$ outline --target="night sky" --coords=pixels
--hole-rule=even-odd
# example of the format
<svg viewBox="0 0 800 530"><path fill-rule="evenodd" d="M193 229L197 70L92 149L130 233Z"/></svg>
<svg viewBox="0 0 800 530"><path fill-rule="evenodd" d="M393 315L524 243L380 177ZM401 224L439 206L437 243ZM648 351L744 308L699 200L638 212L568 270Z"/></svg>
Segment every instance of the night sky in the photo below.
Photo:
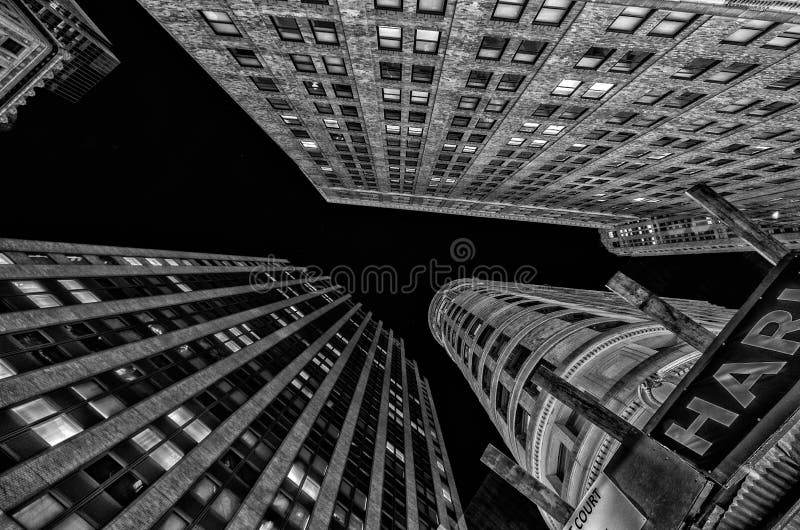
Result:
<svg viewBox="0 0 800 530"><path fill-rule="evenodd" d="M316 265L327 271L346 265L358 271L369 265L391 265L406 279L412 268L435 259L442 265L473 267L495 265L512 272L523 265L537 268L536 283L598 290L619 269L664 296L705 299L729 307L739 307L769 268L768 264L754 253L628 259L616 257L603 250L597 230L388 209L327 204L294 164L134 0L80 0L81 4L113 44L122 64L79 104L70 104L43 90L22 107L13 130L0 134L0 163L5 199L0 214L3 237L8 237L248 255L284 257L297 265ZM419 362L423 375L429 377L463 505L467 504L487 472L478 459L488 442L502 448L502 441L459 372L431 336L427 324L427 308L435 289L426 282L412 294L379 293L356 285L354 296L405 340L408 355ZM474 258L458 264L449 256L452 241L467 237L475 247Z"/></svg>

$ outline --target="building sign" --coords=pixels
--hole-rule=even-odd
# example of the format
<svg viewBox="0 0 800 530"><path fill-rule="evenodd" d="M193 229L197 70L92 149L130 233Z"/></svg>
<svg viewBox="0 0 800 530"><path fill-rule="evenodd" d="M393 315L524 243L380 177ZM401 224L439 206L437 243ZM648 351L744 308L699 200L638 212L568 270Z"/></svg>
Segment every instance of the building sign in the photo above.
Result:
<svg viewBox="0 0 800 530"><path fill-rule="evenodd" d="M562 530L640 530L647 520L624 494L606 475L602 473L591 488L584 496Z"/></svg>
<svg viewBox="0 0 800 530"><path fill-rule="evenodd" d="M663 408L664 412L650 431L651 436L717 478L725 479L786 419L785 408L777 407L781 399L798 391L800 386L794 388L800 379L800 258L796 253L783 260L768 276L724 330ZM750 454L741 448L750 448Z"/></svg>

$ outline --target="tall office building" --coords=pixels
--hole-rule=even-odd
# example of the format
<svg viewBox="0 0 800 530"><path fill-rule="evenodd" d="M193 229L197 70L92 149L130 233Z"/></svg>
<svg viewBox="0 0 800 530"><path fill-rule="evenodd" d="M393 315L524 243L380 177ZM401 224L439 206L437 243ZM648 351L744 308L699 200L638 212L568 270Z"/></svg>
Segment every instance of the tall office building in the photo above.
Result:
<svg viewBox="0 0 800 530"><path fill-rule="evenodd" d="M297 0L261 2L138 0L294 161L329 202L409 209L605 228L659 215L681 215L701 212L682 192L695 183L708 182L755 218L771 224L774 211L793 222L800 211L800 182L797 178L800 59L800 13L795 2L708 1L682 2L535 0Z"/></svg>
<svg viewBox="0 0 800 530"><path fill-rule="evenodd" d="M405 354L403 342L324 277L304 278L303 271L277 259L2 239L0 250L0 529L181 528L306 529L463 529L462 513L428 384Z"/></svg>
<svg viewBox="0 0 800 530"><path fill-rule="evenodd" d="M36 89L45 87L72 102L77 101L120 63L111 50L111 45L97 27L73 0L0 0L0 126L12 123L16 116L17 108L33 95Z"/></svg>
<svg viewBox="0 0 800 530"><path fill-rule="evenodd" d="M538 365L547 367L566 380L598 398L606 407L637 427L643 427L700 355L696 350L634 308L626 306L614 293L531 285L508 284L471 280L458 280L443 287L433 298L428 316L431 331L469 383L518 464L573 506L577 506L619 446L617 441L538 387L531 381L531 374ZM702 528L737 529L758 528L800 483L800 422L794 426L753 465L753 472L731 488L727 503L713 511L716 522ZM670 303L713 332L719 332L735 312L705 302L667 298ZM562 528L549 516L544 517L552 529Z"/></svg>
<svg viewBox="0 0 800 530"><path fill-rule="evenodd" d="M626 224L608 230L600 229L601 240L606 248L613 253L626 256L640 256L753 251L752 247L734 233L715 217L700 214L693 216L688 215L658 217ZM800 224L779 226L763 224L763 228L786 247L793 250L800 250Z"/></svg>

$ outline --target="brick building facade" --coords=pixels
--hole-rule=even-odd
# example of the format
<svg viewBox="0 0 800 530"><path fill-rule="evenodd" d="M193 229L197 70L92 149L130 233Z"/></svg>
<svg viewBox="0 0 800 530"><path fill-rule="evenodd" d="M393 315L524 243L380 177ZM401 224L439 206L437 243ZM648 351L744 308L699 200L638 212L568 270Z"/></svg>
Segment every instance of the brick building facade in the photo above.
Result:
<svg viewBox="0 0 800 530"><path fill-rule="evenodd" d="M421 377L415 363L405 357L404 343L325 277L306 277L302 270L277 259L0 239L0 529L180 528L349 529L464 530L460 505L427 380Z"/></svg>

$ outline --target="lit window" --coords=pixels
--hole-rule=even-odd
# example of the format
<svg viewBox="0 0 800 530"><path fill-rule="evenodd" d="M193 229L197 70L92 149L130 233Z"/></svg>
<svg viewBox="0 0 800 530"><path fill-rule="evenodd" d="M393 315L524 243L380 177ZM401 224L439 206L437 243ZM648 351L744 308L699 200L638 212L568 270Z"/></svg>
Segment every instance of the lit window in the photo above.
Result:
<svg viewBox="0 0 800 530"><path fill-rule="evenodd" d="M552 95L569 97L574 93L577 88L581 85L581 81L577 80L563 79L551 93Z"/></svg>
<svg viewBox="0 0 800 530"><path fill-rule="evenodd" d="M671 37L675 36L699 16L693 13L675 11L671 11L647 34L651 36Z"/></svg>
<svg viewBox="0 0 800 530"><path fill-rule="evenodd" d="M339 46L339 41L334 22L328 21L324 21L310 20L309 22L317 44L335 45Z"/></svg>
<svg viewBox="0 0 800 530"><path fill-rule="evenodd" d="M13 264L13 261L5 254L1 252L0 253L0 265L8 265Z"/></svg>
<svg viewBox="0 0 800 530"><path fill-rule="evenodd" d="M255 76L250 76L250 78L256 86L258 90L263 91L278 92L279 90L277 86L274 81L270 78Z"/></svg>
<svg viewBox="0 0 800 530"><path fill-rule="evenodd" d="M168 440L148 455L165 470L168 470L176 464L183 456L183 452L179 449L171 442ZM159 444L163 439L163 437L150 428L147 428L135 436L131 439L144 451L147 451Z"/></svg>
<svg viewBox="0 0 800 530"><path fill-rule="evenodd" d="M626 7L621 12L607 29L607 31L625 33L634 33L650 15L653 10L641 7Z"/></svg>
<svg viewBox="0 0 800 530"><path fill-rule="evenodd" d="M65 511L64 506L59 503L54 497L49 494L44 494L26 505L12 515L15 519L26 528L42 528L49 522Z"/></svg>
<svg viewBox="0 0 800 530"><path fill-rule="evenodd" d="M470 88L474 88L483 89L487 88L489 82L493 74L491 72L475 70L471 70L469 74L466 86Z"/></svg>
<svg viewBox="0 0 800 530"><path fill-rule="evenodd" d="M539 123L531 122L525 122L520 129L519 132L527 133L531 133L535 131L540 125Z"/></svg>
<svg viewBox="0 0 800 530"><path fill-rule="evenodd" d="M398 125L391 125L387 124L385 127L386 129L386 133L389 134L400 134L400 126Z"/></svg>
<svg viewBox="0 0 800 530"><path fill-rule="evenodd" d="M696 58L685 65L672 75L673 78L686 79L690 80L694 79L708 70L720 62L720 60L712 59Z"/></svg>
<svg viewBox="0 0 800 530"><path fill-rule="evenodd" d="M7 363L0 359L0 379L3 379L17 374Z"/></svg>
<svg viewBox="0 0 800 530"><path fill-rule="evenodd" d="M787 90L796 87L800 82L800 70L798 70L785 77L782 78L766 86L767 89L778 90Z"/></svg>
<svg viewBox="0 0 800 530"><path fill-rule="evenodd" d="M518 21L527 3L527 0L498 0L493 12L492 17L494 19L512 21Z"/></svg>
<svg viewBox="0 0 800 530"><path fill-rule="evenodd" d="M458 108L468 110L474 110L477 106L480 101L481 97L466 96L462 96L459 101Z"/></svg>
<svg viewBox="0 0 800 530"><path fill-rule="evenodd" d="M464 148L462 150L463 153L475 153L477 149L477 146L464 146Z"/></svg>
<svg viewBox="0 0 800 530"><path fill-rule="evenodd" d="M565 128L565 126L552 125L548 125L545 129L542 133L542 134L547 135L556 135L563 131Z"/></svg>
<svg viewBox="0 0 800 530"><path fill-rule="evenodd" d="M497 120L494 119L482 117L478 119L475 125L476 128L481 129L491 129Z"/></svg>
<svg viewBox="0 0 800 530"><path fill-rule="evenodd" d="M789 27L784 31L771 39L762 46L764 48L780 50L785 50L790 48L800 42L800 25L795 25Z"/></svg>
<svg viewBox="0 0 800 530"><path fill-rule="evenodd" d="M166 277L182 291L184 292L188 292L192 291L192 289L175 276L171 275L170 275Z"/></svg>
<svg viewBox="0 0 800 530"><path fill-rule="evenodd" d="M545 146L548 142L545 140L535 139L534 138L529 145L529 147L534 148L541 148Z"/></svg>
<svg viewBox="0 0 800 530"><path fill-rule="evenodd" d="M417 12L419 13L436 14L440 15L444 13L446 5L446 0L418 0L417 5Z"/></svg>
<svg viewBox="0 0 800 530"><path fill-rule="evenodd" d="M326 96L326 92L322 84L316 81L303 81L304 85L309 95L316 96Z"/></svg>
<svg viewBox="0 0 800 530"><path fill-rule="evenodd" d="M280 115L281 118L285 124L290 125L300 125L302 124L298 117L294 115Z"/></svg>
<svg viewBox="0 0 800 530"><path fill-rule="evenodd" d="M303 42L303 37L299 27L294 18L288 17L272 16L271 18L274 26L281 40Z"/></svg>
<svg viewBox="0 0 800 530"><path fill-rule="evenodd" d="M345 62L343 58L335 57L323 56L323 62L325 66L327 73L333 75L347 75L347 72Z"/></svg>
<svg viewBox="0 0 800 530"><path fill-rule="evenodd" d="M338 121L335 119L324 119L323 121L326 128L337 129L341 128L340 127Z"/></svg>
<svg viewBox="0 0 800 530"><path fill-rule="evenodd" d="M721 68L716 72L715 72L706 79L707 82L723 83L728 83L757 66L756 64L735 62Z"/></svg>
<svg viewBox="0 0 800 530"><path fill-rule="evenodd" d="M632 73L651 57L653 54L649 52L639 52L629 51L624 54L615 65L609 69L610 72L623 73Z"/></svg>
<svg viewBox="0 0 800 530"><path fill-rule="evenodd" d="M315 141L303 140L305 141L301 141L301 145L306 149L309 150L318 149L318 145Z"/></svg>
<svg viewBox="0 0 800 530"><path fill-rule="evenodd" d="M123 257L123 260L128 264L134 266L141 266L142 264L137 258L131 257Z"/></svg>
<svg viewBox="0 0 800 530"><path fill-rule="evenodd" d="M401 10L402 10L402 0L375 0L375 5L376 9Z"/></svg>
<svg viewBox="0 0 800 530"><path fill-rule="evenodd" d="M575 66L575 68L584 69L596 70L606 59L612 55L615 50L611 48L594 47L590 47L587 51Z"/></svg>
<svg viewBox="0 0 800 530"><path fill-rule="evenodd" d="M240 66L246 67L259 68L263 67L259 59L253 50L236 48L229 48L229 51Z"/></svg>
<svg viewBox="0 0 800 530"><path fill-rule="evenodd" d="M407 130L407 134L410 136L421 136L423 132L423 128L421 127L408 127Z"/></svg>
<svg viewBox="0 0 800 530"><path fill-rule="evenodd" d="M722 44L741 45L747 45L773 27L776 23L769 21L764 21L752 20L747 22L739 29L721 41Z"/></svg>
<svg viewBox="0 0 800 530"><path fill-rule="evenodd" d="M163 266L163 264L156 258L151 258L147 257L149 258L145 258L145 260L149 265L154 266Z"/></svg>
<svg viewBox="0 0 800 530"><path fill-rule="evenodd" d="M303 72L316 72L316 68L310 55L300 54L291 54L290 57L293 63L296 70Z"/></svg>
<svg viewBox="0 0 800 530"><path fill-rule="evenodd" d="M490 36L484 36L480 45L477 56L478 59L499 60L504 51L509 39Z"/></svg>
<svg viewBox="0 0 800 530"><path fill-rule="evenodd" d="M383 88L382 90L383 100L386 102L400 102L401 96L401 92L399 88Z"/></svg>
<svg viewBox="0 0 800 530"><path fill-rule="evenodd" d="M526 76L522 75L505 73L501 78L496 88L497 90L504 91L516 91L524 80Z"/></svg>
<svg viewBox="0 0 800 530"><path fill-rule="evenodd" d="M415 36L414 51L415 53L436 54L438 51L440 35L440 31L434 30L416 29Z"/></svg>
<svg viewBox="0 0 800 530"><path fill-rule="evenodd" d="M82 303L89 303L100 302L100 299L95 294L88 290L77 280L57 280L61 285L70 291L71 294Z"/></svg>
<svg viewBox="0 0 800 530"><path fill-rule="evenodd" d="M411 90L410 95L410 103L420 105L427 105L429 100L429 93L426 91Z"/></svg>
<svg viewBox="0 0 800 530"><path fill-rule="evenodd" d="M27 298L39 308L45 308L61 306L61 302L54 296L46 293L42 284L36 281L20 280L11 282L19 291L26 295Z"/></svg>
<svg viewBox="0 0 800 530"><path fill-rule="evenodd" d="M545 48L547 44L546 42L523 40L520 44L512 59L512 62L516 62L530 64L534 63Z"/></svg>
<svg viewBox="0 0 800 530"><path fill-rule="evenodd" d="M65 415L59 415L35 426L31 429L52 447L71 437L81 432L83 429L70 418ZM27 424L31 424L45 417L50 416L56 413L56 409L51 406L46 400L40 398L18 406L11 409L16 414Z"/></svg>
<svg viewBox="0 0 800 530"><path fill-rule="evenodd" d="M569 11L573 3L571 0L545 0L539 11L534 18L534 23L537 24L556 26L561 24Z"/></svg>
<svg viewBox="0 0 800 530"><path fill-rule="evenodd" d="M393 26L378 26L377 30L378 34L378 45L379 49L392 50L402 50L402 28Z"/></svg>
<svg viewBox="0 0 800 530"><path fill-rule="evenodd" d="M497 99L490 99L487 103L485 109L486 112L497 112L495 113L503 112L508 102L507 100Z"/></svg>
<svg viewBox="0 0 800 530"><path fill-rule="evenodd" d="M507 143L507 145L516 146L520 146L524 143L525 139L523 138L516 137L512 137Z"/></svg>
<svg viewBox="0 0 800 530"><path fill-rule="evenodd" d="M202 9L201 14L205 20L217 35L241 37L241 35L231 19L226 13L217 11L203 10Z"/></svg>
<svg viewBox="0 0 800 530"><path fill-rule="evenodd" d="M580 97L590 99L599 99L606 95L615 85L610 83L603 83L593 83L590 88Z"/></svg>

